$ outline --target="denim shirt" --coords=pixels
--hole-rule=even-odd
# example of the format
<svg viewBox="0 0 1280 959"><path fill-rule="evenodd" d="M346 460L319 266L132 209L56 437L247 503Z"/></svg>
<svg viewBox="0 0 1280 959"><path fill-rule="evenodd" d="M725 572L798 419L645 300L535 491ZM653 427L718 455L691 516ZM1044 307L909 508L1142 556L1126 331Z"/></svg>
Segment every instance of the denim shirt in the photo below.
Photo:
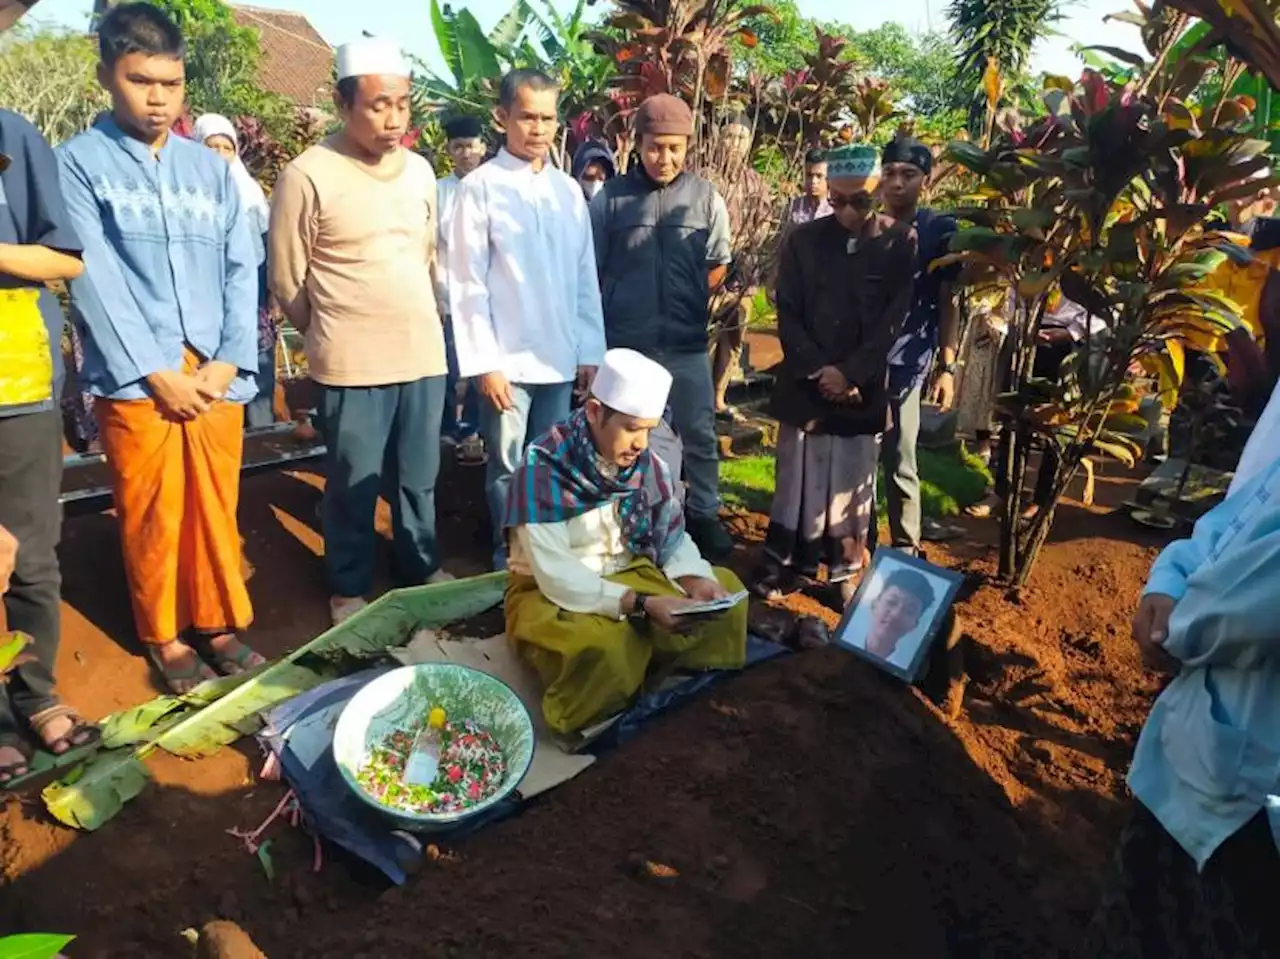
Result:
<svg viewBox="0 0 1280 959"><path fill-rule="evenodd" d="M1280 842L1280 629L1280 459L1273 462L1197 522L1193 535L1166 548L1153 567L1145 593L1165 594L1177 600L1163 647L1181 663L1181 671L1158 698L1139 738L1128 781L1133 792L1202 869L1219 846L1264 808L1269 814L1273 836Z"/></svg>
<svg viewBox="0 0 1280 959"><path fill-rule="evenodd" d="M84 335L84 367L81 378L91 393L113 399L147 398L146 377L161 370L180 370L186 345L206 360L226 361L239 369L226 398L243 404L255 395L258 363L259 260L229 165L210 149L172 133L157 153L128 135L106 114L89 129L57 149L63 193L73 225L84 246L85 274L70 284L73 317Z"/></svg>

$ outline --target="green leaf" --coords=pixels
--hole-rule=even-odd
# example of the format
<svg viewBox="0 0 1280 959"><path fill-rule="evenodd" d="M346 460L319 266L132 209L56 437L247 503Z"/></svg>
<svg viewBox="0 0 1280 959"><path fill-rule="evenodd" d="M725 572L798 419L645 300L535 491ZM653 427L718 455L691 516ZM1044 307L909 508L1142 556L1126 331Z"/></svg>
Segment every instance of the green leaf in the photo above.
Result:
<svg viewBox="0 0 1280 959"><path fill-rule="evenodd" d="M30 642L29 637L22 633L13 632L8 634L8 638L0 642L0 676L2 676L12 668L16 662L18 657Z"/></svg>
<svg viewBox="0 0 1280 959"><path fill-rule="evenodd" d="M269 882L273 882L275 877L275 872L273 860L270 853L270 848L273 840L267 840L258 847L256 855Z"/></svg>
<svg viewBox="0 0 1280 959"><path fill-rule="evenodd" d="M1057 221L1057 216L1053 210L1037 208L1016 209L1012 214L1012 222L1019 231L1026 232L1036 229L1043 230L1053 225Z"/></svg>
<svg viewBox="0 0 1280 959"><path fill-rule="evenodd" d="M454 32L461 79L463 85L489 78L497 79L502 72L497 53L474 16L469 9L464 8L454 15Z"/></svg>
<svg viewBox="0 0 1280 959"><path fill-rule="evenodd" d="M50 934L22 934L0 938L0 959L51 959L61 953L64 948L76 938L72 935Z"/></svg>
<svg viewBox="0 0 1280 959"><path fill-rule="evenodd" d="M456 87L461 88L465 83L456 34L456 18L445 16L441 9L439 0L431 0L430 12L432 27L444 61L453 76Z"/></svg>
<svg viewBox="0 0 1280 959"><path fill-rule="evenodd" d="M109 716L101 724L102 744L105 749L114 749L143 742L149 739L148 735L156 725L171 714L183 707L182 699L170 696L161 696L151 701Z"/></svg>
<svg viewBox="0 0 1280 959"><path fill-rule="evenodd" d="M498 22L488 36L489 43L497 50L508 50L516 46L529 21L532 12L525 0L516 0L512 7Z"/></svg>
<svg viewBox="0 0 1280 959"><path fill-rule="evenodd" d="M1118 443L1109 443L1095 438L1091 444L1092 448L1098 452L1111 457L1122 463L1129 468L1134 468L1136 461L1134 455L1130 449Z"/></svg>
<svg viewBox="0 0 1280 959"><path fill-rule="evenodd" d="M1142 57L1125 50L1113 46L1101 45L1091 45L1080 48L1080 51L1097 51L1136 68L1143 69L1146 65L1146 60Z"/></svg>
<svg viewBox="0 0 1280 959"><path fill-rule="evenodd" d="M71 827L90 831L95 830L116 815L124 804L142 792L149 778L148 770L132 750L102 751L76 769L65 779L51 784L42 791L42 797L49 812L60 822Z"/></svg>
<svg viewBox="0 0 1280 959"><path fill-rule="evenodd" d="M1102 18L1104 22L1113 20L1119 22L1134 25L1140 27L1145 27L1149 22L1147 18L1138 13L1130 11L1122 11L1115 13L1106 15Z"/></svg>
<svg viewBox="0 0 1280 959"><path fill-rule="evenodd" d="M1113 413L1107 415L1102 423L1105 428L1119 433L1131 433L1138 434L1143 433L1149 429L1150 425L1145 417L1130 413Z"/></svg>

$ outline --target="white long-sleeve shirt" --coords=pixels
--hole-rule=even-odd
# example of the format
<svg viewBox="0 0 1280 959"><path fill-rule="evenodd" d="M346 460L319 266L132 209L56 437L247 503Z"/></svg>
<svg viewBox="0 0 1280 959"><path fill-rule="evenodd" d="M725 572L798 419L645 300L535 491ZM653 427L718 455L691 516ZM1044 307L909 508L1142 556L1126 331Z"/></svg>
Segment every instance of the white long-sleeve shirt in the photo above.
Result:
<svg viewBox="0 0 1280 959"><path fill-rule="evenodd" d="M447 255L448 291L461 378L468 378L499 370L515 383L544 384L571 382L579 365L599 366L605 351L604 325L589 215L581 189L568 175L546 164L539 170L503 150L460 182L454 202Z"/></svg>
<svg viewBox="0 0 1280 959"><path fill-rule="evenodd" d="M533 576L543 597L567 612L596 614L619 620L625 618L620 603L629 588L604 578L628 566L634 557L624 541L616 504L610 503L564 522L520 525L511 538L508 568L513 573ZM672 582L687 575L715 580L712 567L701 555L690 537L686 533L662 570Z"/></svg>
<svg viewBox="0 0 1280 959"><path fill-rule="evenodd" d="M437 298L445 314L450 310L448 295L448 266L447 253L458 186L462 180L455 174L450 174L436 181L437 201L436 206L438 223L436 287Z"/></svg>

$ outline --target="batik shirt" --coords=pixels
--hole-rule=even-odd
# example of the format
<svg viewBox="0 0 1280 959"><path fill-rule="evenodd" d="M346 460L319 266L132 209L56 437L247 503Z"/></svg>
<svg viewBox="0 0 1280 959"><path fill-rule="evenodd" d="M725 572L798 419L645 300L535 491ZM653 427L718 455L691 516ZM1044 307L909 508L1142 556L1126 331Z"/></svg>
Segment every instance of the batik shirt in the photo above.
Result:
<svg viewBox="0 0 1280 959"><path fill-rule="evenodd" d="M921 383L931 367L937 343L943 305L940 301L942 284L952 282L958 275L958 264L930 272L929 265L948 252L951 237L957 229L955 218L920 208L914 221L918 239L918 252L914 302L901 332L889 354L889 387L892 395L903 396Z"/></svg>
<svg viewBox="0 0 1280 959"><path fill-rule="evenodd" d="M204 359L227 362L239 369L226 398L242 404L255 396L258 354L259 258L228 163L204 146L171 134L157 152L129 136L106 114L89 129L57 149L62 188L72 224L84 245L85 274L70 284L74 320L85 335L82 381L92 394L113 399L141 399L149 396L144 379L155 372L181 369L187 346Z"/></svg>

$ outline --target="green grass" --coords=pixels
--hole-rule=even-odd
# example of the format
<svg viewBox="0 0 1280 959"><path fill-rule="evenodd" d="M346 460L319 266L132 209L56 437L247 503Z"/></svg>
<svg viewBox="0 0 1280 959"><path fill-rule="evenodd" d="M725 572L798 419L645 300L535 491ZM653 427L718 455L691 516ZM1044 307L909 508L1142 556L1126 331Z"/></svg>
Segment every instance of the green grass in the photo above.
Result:
<svg viewBox="0 0 1280 959"><path fill-rule="evenodd" d="M964 508L982 499L991 481L990 473L982 462L962 448L959 452L944 452L922 449L918 451L923 515L927 517L937 519L958 515ZM720 461L720 489L725 504L764 513L769 511L776 482L775 460L773 452ZM883 510L885 481L881 469L877 481L878 510Z"/></svg>

